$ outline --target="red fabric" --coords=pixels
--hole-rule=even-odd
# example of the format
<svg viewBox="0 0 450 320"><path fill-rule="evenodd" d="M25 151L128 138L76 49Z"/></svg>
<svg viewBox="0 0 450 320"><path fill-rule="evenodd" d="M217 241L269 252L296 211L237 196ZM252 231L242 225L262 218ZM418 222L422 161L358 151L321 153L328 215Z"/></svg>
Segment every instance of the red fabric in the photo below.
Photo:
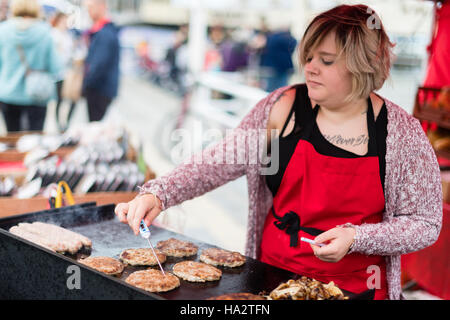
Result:
<svg viewBox="0 0 450 320"><path fill-rule="evenodd" d="M22 161L16 162L1 162L0 160L0 169L3 170L22 170L26 171L27 169L26 167Z"/></svg>
<svg viewBox="0 0 450 320"><path fill-rule="evenodd" d="M111 22L112 21L108 18L105 17L99 20L100 21L95 22L91 29L88 31L92 34L95 33L99 31L107 24Z"/></svg>
<svg viewBox="0 0 450 320"><path fill-rule="evenodd" d="M450 299L450 220L450 204L444 204L443 221L441 233L436 243L433 245L420 251L402 256L402 270L408 278L412 278L422 287L432 294L444 299ZM434 36L428 49L430 56L428 64L428 68L424 86L429 87L435 87L439 88L450 85L450 2L446 1L441 8L436 11L436 17ZM450 161L444 158L438 158L439 164L445 166L450 165ZM429 128L423 123L424 130Z"/></svg>
<svg viewBox="0 0 450 320"><path fill-rule="evenodd" d="M422 250L402 256L402 270L408 277L413 279L423 288L432 294L446 300L450 300L450 204L444 202L443 221L441 232L437 241L431 246Z"/></svg>
<svg viewBox="0 0 450 320"><path fill-rule="evenodd" d="M424 85L426 87L435 87L439 88L450 85L450 67L449 63L450 59L450 2L445 2L440 9L437 9L435 16L435 30L433 30L433 35L432 42L428 48L429 54L429 59L427 73Z"/></svg>
<svg viewBox="0 0 450 320"><path fill-rule="evenodd" d="M293 211L299 215L301 227L307 227L319 229L325 231L348 222L358 225L365 223L376 223L381 221L385 203L384 195L380 178L378 157L346 158L338 158L322 155L316 152L312 144L304 140L300 140L285 171L281 184L274 198L273 206L278 216L282 216L289 211ZM325 262L314 256L311 246L304 242L299 242L296 247L290 247L290 237L285 231L278 229L274 224L275 218L270 211L265 222L261 247L261 261L286 269L298 274L307 276L326 283L333 281L340 287L345 290L356 293L360 293L368 290L367 280L371 274L367 273L367 268L372 265L380 266L381 275L381 289L375 291L375 299L387 299L387 287L384 257L378 256L367 256L355 253L347 255L337 263ZM315 238L301 230L297 237Z"/></svg>
<svg viewBox="0 0 450 320"><path fill-rule="evenodd" d="M437 160L438 158L438 162L440 166L446 167L450 166L450 160L446 158L442 157L438 157Z"/></svg>

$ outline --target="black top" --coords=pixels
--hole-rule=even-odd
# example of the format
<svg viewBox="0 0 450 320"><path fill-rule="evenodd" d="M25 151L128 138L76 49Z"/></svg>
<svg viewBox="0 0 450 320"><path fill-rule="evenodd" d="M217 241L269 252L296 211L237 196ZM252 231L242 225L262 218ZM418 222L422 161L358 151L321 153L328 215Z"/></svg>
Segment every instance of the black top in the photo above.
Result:
<svg viewBox="0 0 450 320"><path fill-rule="evenodd" d="M280 185L285 171L300 139L305 140L311 143L319 154L340 158L358 158L374 156L379 156L380 176L384 192L385 169L386 163L385 158L386 152L387 122L387 109L384 102L378 117L375 122L374 135L376 143L371 143L369 138L369 145L367 154L361 155L339 148L330 142L321 134L316 122L316 118L319 107L312 108L308 95L306 84L302 84L296 87L296 96L290 113L278 138L279 142L279 169L275 175L266 175L266 182L274 197ZM295 112L295 126L291 133L284 137L283 134L291 117L293 112ZM369 109L367 115L369 124L369 116L374 117L370 98L368 99ZM306 130L303 130L308 126L312 126L311 135L305 135ZM369 127L369 137L371 136Z"/></svg>

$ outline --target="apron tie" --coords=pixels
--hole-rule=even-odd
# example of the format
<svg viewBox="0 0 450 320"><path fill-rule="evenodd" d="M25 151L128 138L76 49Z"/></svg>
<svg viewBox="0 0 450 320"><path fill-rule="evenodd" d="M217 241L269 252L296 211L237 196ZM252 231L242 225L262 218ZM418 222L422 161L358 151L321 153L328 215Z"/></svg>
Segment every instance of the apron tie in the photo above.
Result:
<svg viewBox="0 0 450 320"><path fill-rule="evenodd" d="M272 212L277 221L274 221L274 224L278 229L283 230L290 236L290 247L296 247L298 243L298 232L301 230L313 236L317 236L325 231L314 228L308 228L300 226L300 218L298 214L293 211L287 213L281 217L276 214L274 209L272 206Z"/></svg>
<svg viewBox="0 0 450 320"><path fill-rule="evenodd" d="M292 247L296 247L298 243L298 233L300 230L300 219L296 213L292 211L288 212L290 213L286 213L283 217L276 217L277 221L273 222L278 229L283 230L289 235L290 235L290 246Z"/></svg>

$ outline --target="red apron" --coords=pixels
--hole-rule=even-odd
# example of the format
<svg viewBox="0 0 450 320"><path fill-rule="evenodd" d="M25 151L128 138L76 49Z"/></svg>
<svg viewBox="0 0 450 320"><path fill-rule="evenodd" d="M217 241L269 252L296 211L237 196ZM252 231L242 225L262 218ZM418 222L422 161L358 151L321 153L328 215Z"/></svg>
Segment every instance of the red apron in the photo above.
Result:
<svg viewBox="0 0 450 320"><path fill-rule="evenodd" d="M385 200L380 175L378 156L367 156L352 158L342 158L327 156L318 153L308 139L313 132L320 135L315 118L319 107L314 108L314 120L303 129L305 133L299 141L285 171L280 185L273 199L273 206L266 218L261 245L261 261L326 283L333 281L342 289L355 293L361 293L369 289L367 281L374 271L370 266L379 266L381 287L375 289L375 299L387 299L387 288L385 259L381 256L368 256L356 253L349 254L336 263L325 262L314 256L311 246L307 243L299 241L301 236L312 239L320 233L349 222L355 225L381 222L385 204ZM368 115L369 149L376 146L376 129L372 106L369 99Z"/></svg>

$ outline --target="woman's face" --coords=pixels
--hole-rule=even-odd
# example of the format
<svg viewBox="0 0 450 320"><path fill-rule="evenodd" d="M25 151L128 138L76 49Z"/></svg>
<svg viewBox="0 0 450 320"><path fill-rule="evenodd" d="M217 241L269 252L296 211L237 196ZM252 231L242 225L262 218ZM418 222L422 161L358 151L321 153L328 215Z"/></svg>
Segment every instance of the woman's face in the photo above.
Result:
<svg viewBox="0 0 450 320"><path fill-rule="evenodd" d="M352 76L346 66L345 57L337 58L337 49L335 41L335 33L331 31L315 49L310 52L307 58L304 70L307 88L310 99L322 106L330 108L335 108L341 106L347 96L351 93L352 85Z"/></svg>

